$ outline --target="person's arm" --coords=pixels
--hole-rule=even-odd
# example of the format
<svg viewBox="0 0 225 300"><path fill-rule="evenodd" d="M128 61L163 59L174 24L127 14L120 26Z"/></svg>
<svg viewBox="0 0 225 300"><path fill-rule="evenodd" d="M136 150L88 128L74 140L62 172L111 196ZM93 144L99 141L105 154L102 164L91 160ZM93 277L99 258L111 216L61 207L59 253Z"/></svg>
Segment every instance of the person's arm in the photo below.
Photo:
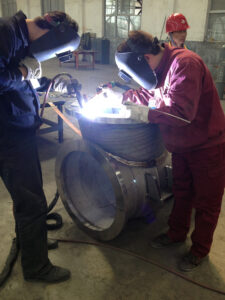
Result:
<svg viewBox="0 0 225 300"><path fill-rule="evenodd" d="M162 106L156 110L150 110L148 116L150 122L153 123L164 124L172 126L185 126L189 124L194 120L197 113L202 87L203 75L204 77L203 69L198 61L190 60L185 59L177 63L177 67L173 71L171 75L169 90L167 96L166 100Z"/></svg>
<svg viewBox="0 0 225 300"><path fill-rule="evenodd" d="M19 67L12 66L12 64L10 64L10 60L12 56L12 53L15 48L15 40L12 32L5 26L1 26L0 29L0 94L10 90L14 89L17 84L22 81L22 68L20 71ZM25 75L25 70L24 73Z"/></svg>
<svg viewBox="0 0 225 300"><path fill-rule="evenodd" d="M41 64L33 57L26 57L20 60L17 66L13 59L17 59L14 56L16 37L7 26L0 26L0 94L14 89L19 85L20 85L23 80L27 80L40 78L41 74Z"/></svg>

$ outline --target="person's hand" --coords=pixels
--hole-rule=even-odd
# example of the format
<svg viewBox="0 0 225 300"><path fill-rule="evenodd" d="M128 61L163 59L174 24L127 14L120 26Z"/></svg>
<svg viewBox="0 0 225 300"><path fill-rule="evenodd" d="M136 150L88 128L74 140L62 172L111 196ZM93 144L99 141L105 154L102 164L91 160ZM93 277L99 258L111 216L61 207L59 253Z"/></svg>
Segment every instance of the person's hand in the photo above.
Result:
<svg viewBox="0 0 225 300"><path fill-rule="evenodd" d="M32 57L26 57L20 61L20 66L19 68L25 80L37 79L41 78L42 71L40 62L34 58ZM25 72L24 68L25 68L27 72Z"/></svg>
<svg viewBox="0 0 225 300"><path fill-rule="evenodd" d="M148 114L149 114L149 110L148 106L147 106L136 104L130 101L126 101L128 102L123 103L126 107L126 108L130 114L129 117L130 118L133 120L142 122L147 123L149 123Z"/></svg>
<svg viewBox="0 0 225 300"><path fill-rule="evenodd" d="M60 78L56 78L53 85L53 90L57 92L64 93L72 94L80 91L81 89L81 84L75 79L66 79L62 77L58 77Z"/></svg>

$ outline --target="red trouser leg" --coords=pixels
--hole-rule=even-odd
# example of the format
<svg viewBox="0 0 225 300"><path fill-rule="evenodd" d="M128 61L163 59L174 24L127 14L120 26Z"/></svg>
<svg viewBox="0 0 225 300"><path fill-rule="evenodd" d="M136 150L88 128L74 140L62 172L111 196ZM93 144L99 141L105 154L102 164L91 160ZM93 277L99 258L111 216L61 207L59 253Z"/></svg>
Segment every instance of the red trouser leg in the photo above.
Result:
<svg viewBox="0 0 225 300"><path fill-rule="evenodd" d="M200 151L196 151L190 158L190 163L193 175L194 187L195 191L194 206L196 210L195 219L195 228L192 234L192 243L191 252L198 257L204 257L209 253L213 240L213 236L218 220L221 208L223 193L224 193L225 179L225 144Z"/></svg>
<svg viewBox="0 0 225 300"><path fill-rule="evenodd" d="M168 236L175 241L183 241L185 240L190 227L191 214L192 210L193 188L193 184L191 170L189 169L188 162L184 155L180 154L172 154L173 185L174 203L173 209L169 218L168 224L170 228L168 232Z"/></svg>
<svg viewBox="0 0 225 300"><path fill-rule="evenodd" d="M171 214L169 222L170 229L168 233L171 238L175 240L179 240L188 224L187 221L190 217L190 211L192 206L196 209L195 220L195 228L192 234L192 240L193 244L191 250L193 254L199 257L204 257L209 253L213 238L213 234L216 227L221 207L222 199L225 183L225 144L180 155L174 154L173 160L175 169L174 171L175 177L174 191L175 203L174 208ZM181 156L185 162L186 170L190 171L189 176L190 190L193 196L188 207L187 202L187 198L180 196L180 189L177 190L176 177L179 173L176 169L181 167L176 164L181 161ZM183 186L184 190L186 185L183 182L179 187ZM185 176L179 180L185 181L186 177ZM185 195L187 195L188 191L187 190Z"/></svg>

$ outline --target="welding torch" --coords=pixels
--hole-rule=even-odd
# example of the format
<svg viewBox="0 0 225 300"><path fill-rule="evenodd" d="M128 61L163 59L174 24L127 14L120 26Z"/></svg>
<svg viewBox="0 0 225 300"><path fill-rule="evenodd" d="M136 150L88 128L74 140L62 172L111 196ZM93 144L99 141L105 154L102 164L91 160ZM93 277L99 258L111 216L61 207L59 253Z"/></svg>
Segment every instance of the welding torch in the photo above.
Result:
<svg viewBox="0 0 225 300"><path fill-rule="evenodd" d="M116 81L110 81L110 82L103 84L97 87L96 90L97 94L102 93L103 89L106 88L111 88L111 89L115 87L118 87L126 91L130 89L130 87L126 85L124 85Z"/></svg>

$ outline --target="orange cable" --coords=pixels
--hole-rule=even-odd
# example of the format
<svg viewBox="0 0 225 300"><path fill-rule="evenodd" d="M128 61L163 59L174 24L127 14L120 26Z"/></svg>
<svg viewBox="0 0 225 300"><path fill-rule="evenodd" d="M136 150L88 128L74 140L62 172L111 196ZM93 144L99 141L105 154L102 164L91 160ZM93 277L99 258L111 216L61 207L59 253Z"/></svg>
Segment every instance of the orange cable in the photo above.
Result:
<svg viewBox="0 0 225 300"><path fill-rule="evenodd" d="M73 125L73 123L66 118L63 114L52 102L48 102L48 103L53 109L63 120L73 131L81 137L82 137L81 131Z"/></svg>

